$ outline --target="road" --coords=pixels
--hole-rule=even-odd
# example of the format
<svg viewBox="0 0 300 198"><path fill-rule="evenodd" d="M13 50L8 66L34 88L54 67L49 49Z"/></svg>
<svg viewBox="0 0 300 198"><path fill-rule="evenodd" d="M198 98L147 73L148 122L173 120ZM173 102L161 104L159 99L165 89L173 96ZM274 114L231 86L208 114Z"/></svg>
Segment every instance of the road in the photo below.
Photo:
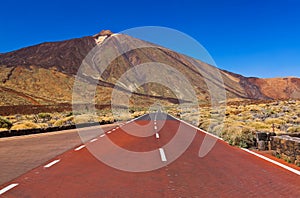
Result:
<svg viewBox="0 0 300 198"><path fill-rule="evenodd" d="M8 138L0 138L0 185L5 183L35 168L57 156L83 143L80 138L76 129L71 129L57 132L45 133L31 135L10 137ZM108 125L104 125L100 127L104 130L110 130L116 126L115 124L110 124ZM89 129L98 128L96 127L90 127Z"/></svg>
<svg viewBox="0 0 300 198"><path fill-rule="evenodd" d="M219 139L213 139L217 141L208 154L203 157L199 157L199 151L202 144L206 144L204 139L208 136L204 131L198 130L187 124L163 113L157 113L143 116L138 119L117 127L97 137L50 160L41 166L32 170L0 187L0 194L4 197L299 197L300 191L300 175L269 162L241 149L231 146ZM183 149L190 138L192 138L191 142L177 159L171 162L175 155ZM174 150L170 150L168 146L175 142ZM132 152L125 153L124 150Z"/></svg>

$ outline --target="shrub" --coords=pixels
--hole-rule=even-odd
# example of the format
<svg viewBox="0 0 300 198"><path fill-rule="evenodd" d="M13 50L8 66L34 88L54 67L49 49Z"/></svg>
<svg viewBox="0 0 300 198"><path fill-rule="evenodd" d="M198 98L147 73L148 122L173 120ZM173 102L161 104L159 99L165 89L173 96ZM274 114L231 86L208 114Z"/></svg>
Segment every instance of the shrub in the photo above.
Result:
<svg viewBox="0 0 300 198"><path fill-rule="evenodd" d="M300 126L295 126L297 127L293 126L291 128L290 126L287 130L287 132L292 133L296 132L300 132Z"/></svg>
<svg viewBox="0 0 300 198"><path fill-rule="evenodd" d="M291 161L289 157L285 156L284 155L283 160L287 162L287 163L291 163Z"/></svg>
<svg viewBox="0 0 300 198"><path fill-rule="evenodd" d="M46 123L39 123L38 126L39 124L39 128L48 128L50 126Z"/></svg>
<svg viewBox="0 0 300 198"><path fill-rule="evenodd" d="M133 118L136 118L140 116L145 114L145 112L143 111L135 111L135 112L131 114L132 119Z"/></svg>
<svg viewBox="0 0 300 198"><path fill-rule="evenodd" d="M11 130L14 130L27 129L40 128L40 126L36 124L29 121L25 121L25 122L17 124L11 127Z"/></svg>
<svg viewBox="0 0 300 198"><path fill-rule="evenodd" d="M268 130L272 127L271 126L266 124L262 122L258 122L257 121L253 122L249 122L248 125L248 126L256 129L264 129Z"/></svg>
<svg viewBox="0 0 300 198"><path fill-rule="evenodd" d="M252 129L254 128L237 126L232 126L226 125L228 126L224 126L223 133L222 131L221 137L231 145L246 148L250 147L254 145L254 132L256 132Z"/></svg>
<svg viewBox="0 0 300 198"><path fill-rule="evenodd" d="M280 125L285 124L285 121L281 119L277 118L267 118L266 120L265 118L265 123L268 124L275 124Z"/></svg>
<svg viewBox="0 0 300 198"><path fill-rule="evenodd" d="M130 115L128 114L124 114L126 113L122 114L121 114L118 116L116 118L117 121L122 121L129 120L130 119ZM101 121L101 118L105 117L104 118L106 117L111 118L114 116L110 115L108 116L100 116L99 120ZM111 120L113 120L112 118Z"/></svg>
<svg viewBox="0 0 300 198"><path fill-rule="evenodd" d="M54 122L53 126L60 126L73 124L74 118L75 117L71 116L69 117L63 118L58 120Z"/></svg>
<svg viewBox="0 0 300 198"><path fill-rule="evenodd" d="M47 113L39 113L37 117L39 118L34 120L36 121L34 122L39 122L39 119L42 119L42 122L46 122L51 120L52 117L51 114Z"/></svg>
<svg viewBox="0 0 300 198"><path fill-rule="evenodd" d="M65 117L69 117L73 115L73 112L68 112L65 116Z"/></svg>
<svg viewBox="0 0 300 198"><path fill-rule="evenodd" d="M106 116L102 116L100 117L99 118L99 123L102 124L109 124L114 123L114 119L115 118Z"/></svg>
<svg viewBox="0 0 300 198"><path fill-rule="evenodd" d="M97 122L98 120L97 116L89 114L84 114L82 115L78 115L74 117L74 120L76 124L85 123L93 122Z"/></svg>
<svg viewBox="0 0 300 198"><path fill-rule="evenodd" d="M39 113L38 116L39 118L44 119L51 119L51 115L48 113Z"/></svg>
<svg viewBox="0 0 300 198"><path fill-rule="evenodd" d="M8 120L2 117L0 117L0 128L4 128L9 129L12 127L12 123Z"/></svg>
<svg viewBox="0 0 300 198"><path fill-rule="evenodd" d="M199 120L199 124L198 127L204 130L209 131L207 130L212 130L215 126L219 125L218 121L213 119L201 119L203 120Z"/></svg>
<svg viewBox="0 0 300 198"><path fill-rule="evenodd" d="M220 124L213 127L213 128L208 131L209 132L215 135L220 136L220 134L221 134L224 127L224 125L222 124Z"/></svg>

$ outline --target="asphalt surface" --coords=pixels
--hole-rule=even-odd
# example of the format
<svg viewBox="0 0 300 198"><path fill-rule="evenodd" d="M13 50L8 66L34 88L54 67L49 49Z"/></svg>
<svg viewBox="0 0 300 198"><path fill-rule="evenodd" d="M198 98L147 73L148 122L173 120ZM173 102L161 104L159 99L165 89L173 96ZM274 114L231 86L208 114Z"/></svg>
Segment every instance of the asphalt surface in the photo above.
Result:
<svg viewBox="0 0 300 198"><path fill-rule="evenodd" d="M136 120L114 128L86 143L68 151L50 160L41 166L32 170L0 187L0 196L5 197L299 197L300 191L300 179L299 175L257 157L243 150L231 146L219 139L214 139L216 143L205 157L199 157L199 151L208 136L204 131L196 130L192 127L165 114L160 113L143 116ZM177 152L183 152L178 158L172 161ZM187 141L192 137L192 143L185 147ZM175 145L172 151L168 145ZM211 141L213 137L209 136ZM131 151L128 153L123 151Z"/></svg>
<svg viewBox="0 0 300 198"><path fill-rule="evenodd" d="M15 178L20 176L25 173L35 168L57 156L83 143L78 133L77 129L70 129L72 130L67 130L56 132L37 134L31 135L19 136L4 138L0 138L0 185L10 181ZM105 131L109 130L117 126L114 124L100 126ZM87 130L97 129L99 127L91 127ZM91 140L94 137L90 137Z"/></svg>

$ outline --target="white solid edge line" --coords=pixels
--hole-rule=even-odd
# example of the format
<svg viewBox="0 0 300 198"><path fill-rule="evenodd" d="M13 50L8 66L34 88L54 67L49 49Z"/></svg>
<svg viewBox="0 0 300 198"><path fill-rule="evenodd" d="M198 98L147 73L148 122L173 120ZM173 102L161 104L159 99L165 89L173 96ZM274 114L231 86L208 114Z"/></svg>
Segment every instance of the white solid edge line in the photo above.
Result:
<svg viewBox="0 0 300 198"><path fill-rule="evenodd" d="M134 121L142 117L143 116L147 115L145 114L143 115L142 115L133 119L128 122L129 123Z"/></svg>
<svg viewBox="0 0 300 198"><path fill-rule="evenodd" d="M143 116L147 115L148 114L143 114L145 115L142 115L133 119L126 122L126 124L128 124L135 121L136 120L142 117ZM124 123L124 125L125 125L125 124Z"/></svg>
<svg viewBox="0 0 300 198"><path fill-rule="evenodd" d="M15 187L19 185L18 183L15 183L11 184L0 190L0 195L1 195Z"/></svg>
<svg viewBox="0 0 300 198"><path fill-rule="evenodd" d="M61 160L55 160L53 161L43 167L48 168L59 162Z"/></svg>
<svg viewBox="0 0 300 198"><path fill-rule="evenodd" d="M97 141L99 139L96 138L89 141L92 142L90 143Z"/></svg>
<svg viewBox="0 0 300 198"><path fill-rule="evenodd" d="M159 148L159 152L160 152L161 159L163 162L167 161L165 153L163 149L164 148Z"/></svg>
<svg viewBox="0 0 300 198"><path fill-rule="evenodd" d="M254 155L267 161L272 163L285 169L296 174L300 176L300 171L297 170L285 165L280 163L276 161L266 157L262 155L256 153L247 149L243 148L241 149L243 150Z"/></svg>
<svg viewBox="0 0 300 198"><path fill-rule="evenodd" d="M243 150L256 156L272 163L281 167L294 173L298 175L300 175L300 171L297 170L285 165L271 159L256 153L251 151L247 149L242 148L242 150ZM169 114L167 115L169 115L173 118L179 121L181 121L186 124L195 129L205 133L222 141L224 141L223 139L215 135L209 133L192 125L191 124L186 122L183 120L181 120Z"/></svg>
<svg viewBox="0 0 300 198"><path fill-rule="evenodd" d="M78 151L85 147L85 145L82 145L80 146L73 150Z"/></svg>
<svg viewBox="0 0 300 198"><path fill-rule="evenodd" d="M156 138L159 139L159 135L160 134L156 133Z"/></svg>
<svg viewBox="0 0 300 198"><path fill-rule="evenodd" d="M103 134L100 136L101 138L105 136L105 134Z"/></svg>
<svg viewBox="0 0 300 198"><path fill-rule="evenodd" d="M220 140L225 141L223 139L217 136L206 131L196 127L197 126L195 126L191 124L186 122L187 121L181 120L169 114L168 115L175 119L184 123L193 128L202 132L211 136Z"/></svg>

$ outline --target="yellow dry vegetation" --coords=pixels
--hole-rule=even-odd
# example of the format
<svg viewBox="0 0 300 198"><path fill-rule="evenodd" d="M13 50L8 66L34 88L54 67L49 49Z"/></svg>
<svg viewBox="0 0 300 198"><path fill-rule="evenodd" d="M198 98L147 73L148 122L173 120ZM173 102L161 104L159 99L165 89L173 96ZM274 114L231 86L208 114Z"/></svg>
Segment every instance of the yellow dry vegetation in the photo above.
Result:
<svg viewBox="0 0 300 198"><path fill-rule="evenodd" d="M16 124L11 127L11 130L15 130L26 129L41 128L38 124L28 121L24 121L24 122Z"/></svg>
<svg viewBox="0 0 300 198"><path fill-rule="evenodd" d="M60 126L67 125L74 121L74 116L70 116L68 117L62 118L54 122L53 126Z"/></svg>

